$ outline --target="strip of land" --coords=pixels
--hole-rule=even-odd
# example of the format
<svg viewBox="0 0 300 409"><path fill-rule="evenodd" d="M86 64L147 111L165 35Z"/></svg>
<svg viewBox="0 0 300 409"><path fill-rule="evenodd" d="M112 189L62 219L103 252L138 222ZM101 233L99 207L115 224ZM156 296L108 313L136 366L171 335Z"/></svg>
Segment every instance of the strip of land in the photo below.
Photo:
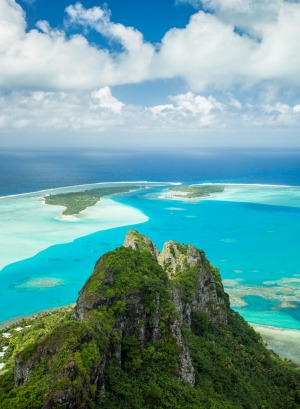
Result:
<svg viewBox="0 0 300 409"><path fill-rule="evenodd" d="M62 213L64 216L80 214L79 213L87 208L95 205L99 201L101 197L116 194L127 193L130 191L139 189L144 186L115 186L113 187L104 187L86 190L77 192L73 192L54 194L45 197L45 204L50 205L61 206L65 207Z"/></svg>
<svg viewBox="0 0 300 409"><path fill-rule="evenodd" d="M196 199L208 197L212 194L216 193L220 193L224 192L224 186L218 185L193 185L189 186L182 186L178 187L170 188L164 193L162 197L166 198L183 199Z"/></svg>

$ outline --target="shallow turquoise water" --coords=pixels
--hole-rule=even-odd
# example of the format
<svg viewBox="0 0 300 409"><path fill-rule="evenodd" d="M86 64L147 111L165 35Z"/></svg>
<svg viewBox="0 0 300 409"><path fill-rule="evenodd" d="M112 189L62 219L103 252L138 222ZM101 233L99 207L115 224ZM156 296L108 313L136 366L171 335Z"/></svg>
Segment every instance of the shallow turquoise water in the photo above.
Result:
<svg viewBox="0 0 300 409"><path fill-rule="evenodd" d="M204 250L211 262L219 268L224 279L242 279L244 284L254 284L264 287L264 281L279 280L283 278L300 277L300 262L299 255L300 207L291 207L299 204L295 196L291 196L292 206L277 206L274 197L272 204L250 203L245 200L241 201L203 200L199 202L187 202L163 199L149 195L150 189L113 199L119 203L128 205L140 210L149 218L147 222L129 227L137 229L155 242L160 249L165 241L171 239L186 243L190 243ZM52 246L30 258L8 265L0 272L1 282L0 296L1 300L0 321L45 309L75 302L78 292L92 271L95 263L102 254L121 245L129 226L100 231L77 239L70 243ZM300 329L299 305L295 304L294 308L277 309L277 300L269 300L256 296L243 297L248 305L236 309L250 322L289 328ZM35 278L62 279L61 285L52 287L38 287L28 288L25 283ZM152 188L151 192L157 192L163 188ZM278 191L281 198L283 193Z"/></svg>

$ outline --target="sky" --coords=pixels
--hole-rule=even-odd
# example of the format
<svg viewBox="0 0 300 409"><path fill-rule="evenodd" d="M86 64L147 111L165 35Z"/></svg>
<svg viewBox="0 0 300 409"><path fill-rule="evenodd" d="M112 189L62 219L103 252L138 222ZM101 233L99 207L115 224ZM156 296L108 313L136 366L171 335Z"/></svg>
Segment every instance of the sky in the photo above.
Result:
<svg viewBox="0 0 300 409"><path fill-rule="evenodd" d="M300 0L109 0L105 2L93 0L74 2L67 0L0 0L0 147L21 146L142 146L217 146L300 147Z"/></svg>

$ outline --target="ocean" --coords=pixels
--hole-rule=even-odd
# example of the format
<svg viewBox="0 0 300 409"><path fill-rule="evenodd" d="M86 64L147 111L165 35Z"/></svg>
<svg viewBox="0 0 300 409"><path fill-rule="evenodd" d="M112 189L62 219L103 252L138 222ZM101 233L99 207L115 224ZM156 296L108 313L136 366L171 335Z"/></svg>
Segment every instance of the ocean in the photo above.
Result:
<svg viewBox="0 0 300 409"><path fill-rule="evenodd" d="M135 228L153 240L161 250L164 241L172 239L184 243L190 243L204 250L212 263L220 269L226 290L230 294L232 306L250 322L284 328L300 329L300 263L299 259L300 201L300 150L275 150L201 149L187 150L133 150L128 152L104 150L52 150L4 150L0 155L0 235L1 252L0 257L0 322L16 317L75 302L80 289L93 270L94 264L102 254L121 245L128 229ZM42 199L49 189L68 188L57 191L70 191L81 188L71 186L86 185L91 188L95 183L130 182L137 181L183 183L223 183L226 191L204 200L192 201L173 200L163 195L169 185L142 184L145 188L131 193L105 198L75 221L66 221L59 218L61 207L43 205Z"/></svg>

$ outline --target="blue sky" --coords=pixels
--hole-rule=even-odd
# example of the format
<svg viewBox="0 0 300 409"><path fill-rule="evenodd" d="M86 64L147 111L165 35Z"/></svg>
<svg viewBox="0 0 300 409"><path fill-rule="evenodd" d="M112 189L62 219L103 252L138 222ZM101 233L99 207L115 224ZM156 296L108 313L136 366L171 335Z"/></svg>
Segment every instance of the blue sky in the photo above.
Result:
<svg viewBox="0 0 300 409"><path fill-rule="evenodd" d="M159 1L115 0L104 2L88 0L77 2L62 0L0 0L0 146L24 145L33 146L61 145L66 146L88 145L103 146L248 146L299 146L300 108L300 2L296 0L170 0Z"/></svg>
<svg viewBox="0 0 300 409"><path fill-rule="evenodd" d="M97 6L103 7L105 4L112 11L113 20L126 26L132 26L143 33L145 40L153 42L159 42L165 33L170 29L174 27L185 27L189 20L195 9L191 4L185 3L177 4L172 0L145 0L141 1L133 0L112 0L107 2L103 1L89 0L81 1L85 8L89 8ZM28 28L34 28L37 20L47 20L54 27L63 27L64 11L68 5L76 3L64 0L52 0L50 3L49 0L36 0L34 1L19 1L25 10L28 16Z"/></svg>

